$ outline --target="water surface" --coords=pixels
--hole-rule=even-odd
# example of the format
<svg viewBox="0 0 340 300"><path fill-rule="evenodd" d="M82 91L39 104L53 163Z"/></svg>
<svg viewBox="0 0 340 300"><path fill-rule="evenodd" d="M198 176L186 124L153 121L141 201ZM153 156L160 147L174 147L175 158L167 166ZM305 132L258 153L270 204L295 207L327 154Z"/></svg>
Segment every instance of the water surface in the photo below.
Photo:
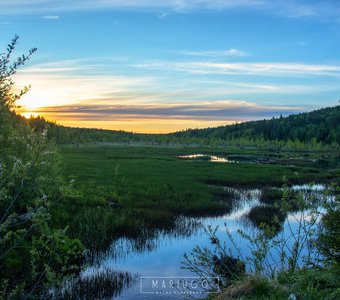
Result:
<svg viewBox="0 0 340 300"><path fill-rule="evenodd" d="M179 158L193 160L201 160L213 162L228 163L233 163L237 161L232 160L230 160L226 157L218 156L214 155L202 154L191 154L189 155L184 155L176 156Z"/></svg>
<svg viewBox="0 0 340 300"><path fill-rule="evenodd" d="M123 238L114 241L108 251L102 253L82 272L82 276L90 276L100 269L104 270L109 269L119 270L133 274L136 280L126 288L121 291L121 293L111 299L177 299L181 296L175 295L160 295L140 294L141 289L139 280L140 276L162 277L174 277L197 276L186 269L181 268L183 259L184 253L190 254L195 246L206 247L211 248L212 246L207 236L205 229L207 226L218 227L217 235L221 240L226 242L228 247L230 246L232 253L236 257L240 255L227 237L225 224L242 254L242 259L250 255L249 243L242 238L237 234L237 230L241 229L250 234L254 234L258 229L244 220L251 209L257 206L262 205L260 201L262 192L261 189L237 189L228 187L224 187L225 191L233 194L232 207L231 212L220 217L189 218L185 217L178 218L174 230L170 232L158 231L147 233L138 240L131 240ZM282 227L282 236L288 238L292 231L296 230L301 213L295 212L288 215ZM303 185L301 186L293 186L293 190L298 191L305 191L310 190L310 186ZM315 185L312 190L320 195L325 187L322 185Z"/></svg>

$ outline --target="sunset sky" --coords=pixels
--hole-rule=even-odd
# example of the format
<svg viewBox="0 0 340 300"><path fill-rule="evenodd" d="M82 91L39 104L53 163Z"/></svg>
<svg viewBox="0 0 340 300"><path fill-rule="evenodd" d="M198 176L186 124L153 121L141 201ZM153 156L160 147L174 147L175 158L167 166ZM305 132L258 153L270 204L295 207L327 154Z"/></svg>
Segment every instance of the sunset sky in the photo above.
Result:
<svg viewBox="0 0 340 300"><path fill-rule="evenodd" d="M32 85L31 91L20 100L21 112L27 115L38 114L64 125L127 130L137 132L169 132L188 128L205 127L290 114L338 104L340 97L340 0L195 0L31 0L0 0L0 52L4 52L7 45L17 33L20 37L15 56L26 52L33 47L37 47L38 51L27 65L14 77L18 87L28 84Z"/></svg>

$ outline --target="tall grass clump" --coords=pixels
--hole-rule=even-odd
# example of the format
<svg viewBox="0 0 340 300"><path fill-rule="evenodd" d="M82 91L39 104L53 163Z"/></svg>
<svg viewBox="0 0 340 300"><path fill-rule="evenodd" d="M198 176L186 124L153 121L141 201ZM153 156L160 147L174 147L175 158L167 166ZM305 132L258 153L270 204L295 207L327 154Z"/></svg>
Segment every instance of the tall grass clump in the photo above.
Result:
<svg viewBox="0 0 340 300"><path fill-rule="evenodd" d="M133 276L128 272L120 271L106 268L104 269L98 269L87 274L83 274L82 275L68 280L61 289L52 291L50 294L45 296L55 300L60 299L65 299L76 300L80 299L85 300L93 300L110 299L119 296L125 288L128 288L133 282Z"/></svg>

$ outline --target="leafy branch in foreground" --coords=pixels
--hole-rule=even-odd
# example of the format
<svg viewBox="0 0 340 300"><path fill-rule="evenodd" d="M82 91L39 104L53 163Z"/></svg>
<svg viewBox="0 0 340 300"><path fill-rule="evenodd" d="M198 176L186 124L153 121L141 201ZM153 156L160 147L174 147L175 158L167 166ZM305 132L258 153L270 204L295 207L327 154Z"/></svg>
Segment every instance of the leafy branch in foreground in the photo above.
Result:
<svg viewBox="0 0 340 300"><path fill-rule="evenodd" d="M324 208L327 213L323 215L322 220L322 230L318 240L318 246L320 250L327 262L334 264L334 263L339 264L340 262L340 186L333 186L332 191L328 192L329 194L329 201L324 203Z"/></svg>
<svg viewBox="0 0 340 300"><path fill-rule="evenodd" d="M35 298L46 288L62 281L63 276L78 271L83 257L83 247L79 240L70 239L63 230L57 230L50 227L50 205L62 197L60 186L62 182L59 175L58 162L58 156L51 144L46 141L45 133L35 133L28 125L23 118L18 117L12 110L16 107L16 101L29 90L27 86L18 93L14 93L14 83L12 79L18 68L26 63L37 49L31 49L28 53L11 62L11 57L18 40L17 35L8 46L7 53L0 54L0 196L0 299Z"/></svg>
<svg viewBox="0 0 340 300"><path fill-rule="evenodd" d="M28 54L20 56L16 60L12 62L11 58L19 37L16 35L8 46L6 53L0 53L0 94L1 104L10 109L15 106L15 102L21 98L24 94L28 92L30 86L26 86L21 90L17 93L13 92L14 81L12 80L12 76L16 73L18 68L26 63L37 50L37 48L33 48L29 50Z"/></svg>

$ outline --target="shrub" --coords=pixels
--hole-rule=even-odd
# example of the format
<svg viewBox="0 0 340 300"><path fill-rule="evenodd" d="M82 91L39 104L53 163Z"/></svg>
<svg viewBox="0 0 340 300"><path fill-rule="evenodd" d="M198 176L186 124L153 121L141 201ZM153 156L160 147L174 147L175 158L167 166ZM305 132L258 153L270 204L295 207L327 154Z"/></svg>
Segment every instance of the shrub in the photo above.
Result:
<svg viewBox="0 0 340 300"><path fill-rule="evenodd" d="M26 299L33 298L45 288L60 282L65 274L77 272L83 257L83 245L77 240L68 238L64 230L55 230L50 227L50 203L63 197L60 191L61 180L58 171L58 156L51 144L46 141L44 132L37 134L29 127L24 119L14 113L15 103L30 88L25 88L18 94L13 93L13 87L14 83L11 78L15 73L18 67L24 65L37 49L30 50L28 55L24 55L11 63L11 56L18 39L17 35L8 46L7 53L0 55L0 145L6 146L0 148L0 285L0 299L22 298Z"/></svg>
<svg viewBox="0 0 340 300"><path fill-rule="evenodd" d="M332 193L336 195L332 197L324 205L326 212L322 218L323 229L319 237L318 245L320 250L328 262L336 262L338 265L340 262L340 204L339 187L333 186L332 189Z"/></svg>

